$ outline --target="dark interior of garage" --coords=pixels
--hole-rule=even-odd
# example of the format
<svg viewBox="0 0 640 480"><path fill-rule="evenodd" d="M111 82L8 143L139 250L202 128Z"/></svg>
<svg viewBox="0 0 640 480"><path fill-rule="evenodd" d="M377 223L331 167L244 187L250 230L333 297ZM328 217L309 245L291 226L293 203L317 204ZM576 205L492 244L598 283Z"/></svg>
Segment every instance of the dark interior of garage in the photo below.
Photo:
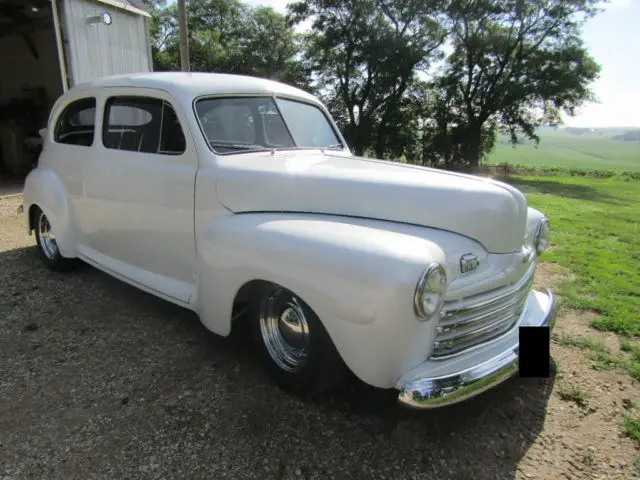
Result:
<svg viewBox="0 0 640 480"><path fill-rule="evenodd" d="M10 188L14 185L21 186L25 176L35 165L41 146L40 128L45 127L50 109L63 90L57 50L52 7L48 0L0 0L0 84L0 188Z"/></svg>

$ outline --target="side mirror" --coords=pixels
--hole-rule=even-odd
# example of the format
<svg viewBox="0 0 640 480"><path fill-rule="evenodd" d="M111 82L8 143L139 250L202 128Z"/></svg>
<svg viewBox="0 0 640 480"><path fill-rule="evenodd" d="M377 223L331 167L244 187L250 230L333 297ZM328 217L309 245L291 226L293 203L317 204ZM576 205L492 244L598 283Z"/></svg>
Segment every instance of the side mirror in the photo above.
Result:
<svg viewBox="0 0 640 480"><path fill-rule="evenodd" d="M47 132L47 128L43 128L39 130L39 134L42 139L44 140Z"/></svg>

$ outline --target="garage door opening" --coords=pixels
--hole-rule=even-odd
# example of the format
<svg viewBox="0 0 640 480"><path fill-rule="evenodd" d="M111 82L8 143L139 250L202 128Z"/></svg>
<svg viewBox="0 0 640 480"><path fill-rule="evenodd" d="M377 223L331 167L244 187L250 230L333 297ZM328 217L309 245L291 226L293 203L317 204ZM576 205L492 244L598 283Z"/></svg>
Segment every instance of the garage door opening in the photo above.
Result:
<svg viewBox="0 0 640 480"><path fill-rule="evenodd" d="M46 126L49 112L55 101L63 92L62 76L59 59L54 24L52 5L48 0L0 0L0 191L16 189L21 192L24 177L35 164L41 147L40 129Z"/></svg>
<svg viewBox="0 0 640 480"><path fill-rule="evenodd" d="M142 0L0 0L0 194L21 193L25 176L36 164L42 143L39 132L46 125L51 108L67 86L77 85L103 76L153 71L149 27L150 14L143 8Z"/></svg>

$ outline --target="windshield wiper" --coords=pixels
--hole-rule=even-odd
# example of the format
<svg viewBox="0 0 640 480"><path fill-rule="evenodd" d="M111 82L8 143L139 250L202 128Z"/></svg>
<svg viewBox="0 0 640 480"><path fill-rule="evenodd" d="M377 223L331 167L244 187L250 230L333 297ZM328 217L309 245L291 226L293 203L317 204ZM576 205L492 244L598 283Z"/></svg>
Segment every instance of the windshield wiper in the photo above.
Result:
<svg viewBox="0 0 640 480"><path fill-rule="evenodd" d="M322 147L324 149L342 149L344 148L343 144L339 143L335 144Z"/></svg>
<svg viewBox="0 0 640 480"><path fill-rule="evenodd" d="M253 145L231 144L226 144L210 143L211 148L224 148L234 150L252 150L250 151L259 150L270 150L269 148L259 145Z"/></svg>

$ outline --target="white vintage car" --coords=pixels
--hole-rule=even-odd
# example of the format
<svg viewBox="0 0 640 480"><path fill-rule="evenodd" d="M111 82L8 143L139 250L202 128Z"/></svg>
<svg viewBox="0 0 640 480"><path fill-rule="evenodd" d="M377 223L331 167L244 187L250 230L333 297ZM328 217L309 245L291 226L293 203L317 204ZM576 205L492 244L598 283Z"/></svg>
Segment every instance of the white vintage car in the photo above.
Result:
<svg viewBox="0 0 640 480"><path fill-rule="evenodd" d="M455 403L487 389L518 372L519 326L552 326L555 316L553 295L531 289L537 258L549 244L549 225L544 215L528 206L522 193L506 184L472 176L353 156L323 104L311 94L283 84L250 77L216 74L154 73L103 78L71 89L53 106L38 166L27 176L24 192L26 230L34 231L43 263L53 270L67 270L80 259L136 287L196 312L207 329L224 336L245 320L269 374L278 385L301 396L319 392L337 384L348 370L372 386L398 389L401 404L425 408Z"/></svg>

